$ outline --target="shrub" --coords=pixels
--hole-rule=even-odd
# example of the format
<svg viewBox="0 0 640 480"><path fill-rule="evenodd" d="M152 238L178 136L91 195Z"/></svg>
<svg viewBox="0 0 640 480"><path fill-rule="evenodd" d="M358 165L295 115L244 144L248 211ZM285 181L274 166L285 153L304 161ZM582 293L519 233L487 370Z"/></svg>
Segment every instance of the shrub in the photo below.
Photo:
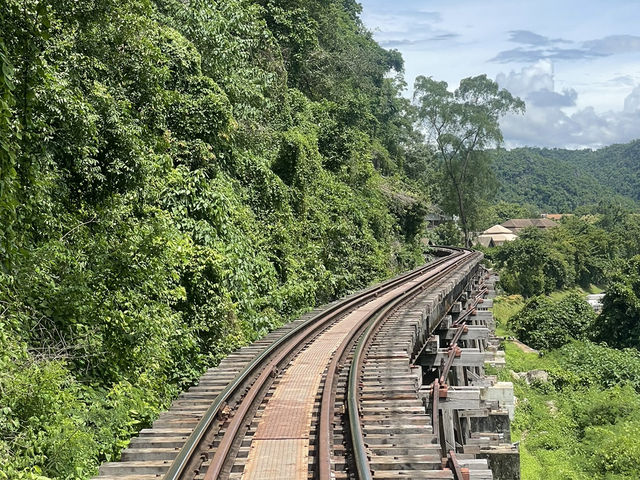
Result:
<svg viewBox="0 0 640 480"><path fill-rule="evenodd" d="M510 326L518 338L531 347L542 350L549 350L558 348L568 343L573 339L584 339L596 316L592 308L580 294L573 293L558 301L542 296L532 298L525 306L510 322Z"/></svg>

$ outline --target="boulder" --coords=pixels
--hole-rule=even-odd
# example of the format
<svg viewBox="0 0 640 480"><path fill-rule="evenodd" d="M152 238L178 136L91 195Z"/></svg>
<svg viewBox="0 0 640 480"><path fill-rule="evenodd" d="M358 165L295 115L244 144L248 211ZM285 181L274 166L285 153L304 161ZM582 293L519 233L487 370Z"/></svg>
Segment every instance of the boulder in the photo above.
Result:
<svg viewBox="0 0 640 480"><path fill-rule="evenodd" d="M536 383L547 383L549 380L549 376L547 371L541 370L532 370L527 372L520 372L510 371L512 378L516 380L523 380L529 385Z"/></svg>
<svg viewBox="0 0 640 480"><path fill-rule="evenodd" d="M538 383L547 383L549 380L549 376L547 372L543 370L534 370L527 372L525 380L527 384Z"/></svg>

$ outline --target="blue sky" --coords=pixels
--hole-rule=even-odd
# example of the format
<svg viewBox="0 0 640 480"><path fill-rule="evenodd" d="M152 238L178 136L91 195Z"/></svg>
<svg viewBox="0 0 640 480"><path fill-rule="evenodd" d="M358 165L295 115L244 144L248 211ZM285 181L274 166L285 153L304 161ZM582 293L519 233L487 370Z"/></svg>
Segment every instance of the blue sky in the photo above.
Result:
<svg viewBox="0 0 640 480"><path fill-rule="evenodd" d="M400 50L405 60L405 77L410 87L417 75L424 75L448 82L452 90L462 78L484 73L527 102L527 112L524 116L504 118L501 124L507 147L527 145L576 148L594 148L640 138L640 0L581 1L567 0L479 0L395 0L359 0L363 7L362 19L381 46Z"/></svg>

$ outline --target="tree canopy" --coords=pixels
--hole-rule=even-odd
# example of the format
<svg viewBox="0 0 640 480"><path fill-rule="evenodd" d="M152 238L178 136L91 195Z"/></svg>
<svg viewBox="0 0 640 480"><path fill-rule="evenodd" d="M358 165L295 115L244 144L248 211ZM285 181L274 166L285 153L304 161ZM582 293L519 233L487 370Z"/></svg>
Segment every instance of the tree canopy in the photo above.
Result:
<svg viewBox="0 0 640 480"><path fill-rule="evenodd" d="M499 125L500 117L510 112L523 112L525 107L524 102L518 98L514 98L506 89L500 89L496 82L491 80L484 75L462 79L459 86L454 92L449 91L447 83L422 76L418 77L415 83L414 98L418 107L418 116L427 133L427 138L432 141L443 171L446 191L450 192L445 203L449 210L459 215L466 246L470 243L470 231L478 212L472 208L491 196L491 171L484 150L501 144L503 140Z"/></svg>
<svg viewBox="0 0 640 480"><path fill-rule="evenodd" d="M530 204L545 212L560 213L571 212L578 208L597 204L603 199L609 199L627 208L637 209L640 196L640 188L636 179L638 175L639 142L635 141L624 145L615 145L595 151L585 150L543 149L530 147L513 149L509 151L499 150L491 152L496 176L501 186L495 199L511 203Z"/></svg>
<svg viewBox="0 0 640 480"><path fill-rule="evenodd" d="M0 417L0 474L10 478L89 478L100 462L116 458L133 433L146 425L187 385L228 352L319 304L425 261L419 237L429 193L423 190L429 157L414 126L415 110L402 95L402 56L377 44L360 20L356 1L176 0L92 1L88 0L7 0L0 3Z"/></svg>
<svg viewBox="0 0 640 480"><path fill-rule="evenodd" d="M640 348L640 256L634 256L620 271L616 272L607 287L607 291L603 303L603 309L596 322L597 339L617 348Z"/></svg>
<svg viewBox="0 0 640 480"><path fill-rule="evenodd" d="M487 252L487 255L501 271L500 283L506 292L519 294L529 297L578 286L588 288L592 285L605 286L616 278L615 274L632 258L640 253L640 216L629 212L607 213L585 216L577 215L563 218L559 226L542 231L533 227L520 232L517 239Z"/></svg>

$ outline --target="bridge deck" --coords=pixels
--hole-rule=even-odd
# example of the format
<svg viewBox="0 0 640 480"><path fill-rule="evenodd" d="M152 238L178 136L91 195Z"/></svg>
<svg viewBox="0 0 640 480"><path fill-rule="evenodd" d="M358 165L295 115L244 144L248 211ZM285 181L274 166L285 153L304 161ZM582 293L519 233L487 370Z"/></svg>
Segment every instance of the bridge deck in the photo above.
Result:
<svg viewBox="0 0 640 480"><path fill-rule="evenodd" d="M491 355L490 311L483 310L492 303L486 301L467 332L460 337L464 347L460 357L452 362L451 395L440 402L441 427L434 433L429 410L429 389L423 385L446 358L446 349L437 347L450 341L453 336L450 319L445 319L432 352L428 347L418 359L414 357L432 337L456 298L468 299L472 293L470 265L466 270L437 283L397 310L383 323L367 350L361 373L359 411L372 477L377 480L409 478L420 479L458 479L447 463L447 451L453 447L465 480L483 480L494 478L486 459L478 456L486 447L505 444L504 432L484 432L474 417L505 416L512 407L490 398L493 380L484 377L482 367L486 357ZM321 332L287 361L286 366L273 374L274 378L234 448L235 458L219 478L242 479L298 479L317 478L318 446L317 418L327 367L339 345L362 319L397 294L396 289L387 292L352 311ZM198 384L175 400L171 409L160 416L151 429L143 430L123 453L121 461L104 464L100 470L99 480L159 479L163 476L213 400L244 367L274 341L328 307L310 313L249 346L236 351L204 375ZM344 410L346 377L349 369L347 364L339 372L333 427L332 474L336 479L354 478ZM204 453L202 465L187 478L204 479L219 442L212 436L209 440L211 453ZM216 421L216 431L225 432L235 408L231 404ZM461 315L465 310L456 306L454 315ZM423 277L411 281L417 285Z"/></svg>

